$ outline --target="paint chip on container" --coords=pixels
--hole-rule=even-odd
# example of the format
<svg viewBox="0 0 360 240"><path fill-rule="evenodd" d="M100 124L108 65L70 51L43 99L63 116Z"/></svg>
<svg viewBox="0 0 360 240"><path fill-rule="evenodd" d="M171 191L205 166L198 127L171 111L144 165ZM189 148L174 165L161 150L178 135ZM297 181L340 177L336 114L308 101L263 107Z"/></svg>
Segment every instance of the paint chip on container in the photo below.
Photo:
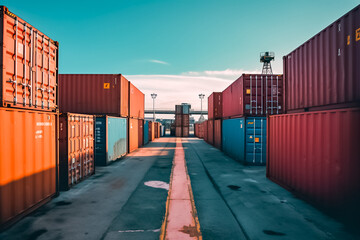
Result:
<svg viewBox="0 0 360 240"><path fill-rule="evenodd" d="M169 190L169 184L165 182L161 181L148 181L144 183L144 185L155 188L166 189L164 190Z"/></svg>

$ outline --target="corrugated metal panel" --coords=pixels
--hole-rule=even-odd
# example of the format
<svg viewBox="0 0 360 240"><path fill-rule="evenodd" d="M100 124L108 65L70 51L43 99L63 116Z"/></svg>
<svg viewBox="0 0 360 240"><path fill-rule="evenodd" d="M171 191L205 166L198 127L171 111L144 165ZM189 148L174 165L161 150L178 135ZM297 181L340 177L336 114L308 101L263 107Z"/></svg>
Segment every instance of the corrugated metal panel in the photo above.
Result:
<svg viewBox="0 0 360 240"><path fill-rule="evenodd" d="M112 162L123 156L127 153L127 119L125 118L105 116L97 116L95 122L95 161L96 165L107 165Z"/></svg>
<svg viewBox="0 0 360 240"><path fill-rule="evenodd" d="M183 111L182 112L182 107L184 106L181 105L175 105L175 114L177 115L181 115Z"/></svg>
<svg viewBox="0 0 360 240"><path fill-rule="evenodd" d="M0 228L5 227L48 199L56 194L57 189L56 185L58 153L57 138L57 114L37 111L24 111L16 109L6 108L0 108L0 208Z"/></svg>
<svg viewBox="0 0 360 240"><path fill-rule="evenodd" d="M214 144L214 121L212 120L208 120L207 123L207 142L212 145Z"/></svg>
<svg viewBox="0 0 360 240"><path fill-rule="evenodd" d="M222 116L225 118L231 118L247 116L265 116L269 114L279 114L283 113L283 79L282 75L271 75L249 74L244 74L222 92L222 104L223 112Z"/></svg>
<svg viewBox="0 0 360 240"><path fill-rule="evenodd" d="M138 119L131 119L130 117L129 122L129 144L128 142L129 149L129 153L134 151L134 150L138 149L139 145L139 132Z"/></svg>
<svg viewBox="0 0 360 240"><path fill-rule="evenodd" d="M207 143L208 139L208 120L207 120L202 123L203 127L203 134L204 132L203 138Z"/></svg>
<svg viewBox="0 0 360 240"><path fill-rule="evenodd" d="M177 127L181 127L182 125L182 115L176 114L175 117L175 126Z"/></svg>
<svg viewBox="0 0 360 240"><path fill-rule="evenodd" d="M68 188L94 173L94 117L91 115L87 115L67 113L60 116L59 135L59 153L59 182L61 190L68 190Z"/></svg>
<svg viewBox="0 0 360 240"><path fill-rule="evenodd" d="M183 126L182 129L182 137L188 137L189 135L189 126Z"/></svg>
<svg viewBox="0 0 360 240"><path fill-rule="evenodd" d="M182 127L176 127L175 132L175 136L178 137L182 137Z"/></svg>
<svg viewBox="0 0 360 240"><path fill-rule="evenodd" d="M190 107L192 106L185 104L187 105L182 105L182 114L187 115L185 114L190 114Z"/></svg>
<svg viewBox="0 0 360 240"><path fill-rule="evenodd" d="M182 126L189 127L190 123L190 115L189 114L185 114L183 115L182 116Z"/></svg>
<svg viewBox="0 0 360 240"><path fill-rule="evenodd" d="M149 121L149 141L153 141L155 138L155 126L154 122Z"/></svg>
<svg viewBox="0 0 360 240"><path fill-rule="evenodd" d="M129 117L133 118L144 119L144 112L145 96L143 93L130 82L129 85L129 102L130 108L129 106L130 111L129 113Z"/></svg>
<svg viewBox="0 0 360 240"><path fill-rule="evenodd" d="M246 118L238 118L223 120L222 125L222 148L225 153L237 160L245 164L252 165L264 165L266 162L266 117L248 117Z"/></svg>
<svg viewBox="0 0 360 240"><path fill-rule="evenodd" d="M339 210L343 208L349 207L351 212L357 210L360 199L360 176L359 172L360 166L360 150L359 146L360 126L360 108L356 109L344 109L272 116L268 120L268 147L267 176L271 179L304 197L319 206Z"/></svg>
<svg viewBox="0 0 360 240"><path fill-rule="evenodd" d="M144 145L148 144L149 142L149 121L146 121L145 119L144 124L143 132L144 136Z"/></svg>
<svg viewBox="0 0 360 240"><path fill-rule="evenodd" d="M360 103L360 60L360 29L360 9L359 5L309 40L305 43L283 58L284 64L284 75L286 83L286 107L287 111L323 106L328 108L332 105L351 103L357 102L358 106Z"/></svg>
<svg viewBox="0 0 360 240"><path fill-rule="evenodd" d="M217 119L222 118L222 92L213 92L208 98L208 118L211 119Z"/></svg>
<svg viewBox="0 0 360 240"><path fill-rule="evenodd" d="M214 145L216 148L221 149L221 143L222 139L221 126L222 120L220 119L216 119L218 120L214 120Z"/></svg>
<svg viewBox="0 0 360 240"><path fill-rule="evenodd" d="M144 120L140 119L138 121L138 146L140 147L144 145L144 134L143 136L144 130L143 131L144 124Z"/></svg>
<svg viewBox="0 0 360 240"><path fill-rule="evenodd" d="M34 27L12 13L4 6L0 6L1 35L0 62L1 66L0 71L1 78L0 87L0 100L2 106L32 109L47 111L56 111L57 107L58 60L58 43L52 40Z"/></svg>
<svg viewBox="0 0 360 240"><path fill-rule="evenodd" d="M120 74L59 74L59 103L60 112L71 112L87 114L104 115L127 117L129 113L129 83L127 79Z"/></svg>

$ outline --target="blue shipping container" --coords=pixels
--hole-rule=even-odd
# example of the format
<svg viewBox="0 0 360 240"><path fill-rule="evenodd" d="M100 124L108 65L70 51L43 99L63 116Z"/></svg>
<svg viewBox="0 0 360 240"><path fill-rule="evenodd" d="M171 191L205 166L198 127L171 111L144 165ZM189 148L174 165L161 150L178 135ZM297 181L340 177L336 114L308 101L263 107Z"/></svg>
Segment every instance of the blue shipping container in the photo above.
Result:
<svg viewBox="0 0 360 240"><path fill-rule="evenodd" d="M146 121L145 119L144 124L144 129L143 127L144 135L143 133L144 137L144 145L147 144L148 144L149 140L149 121Z"/></svg>
<svg viewBox="0 0 360 240"><path fill-rule="evenodd" d="M238 161L248 165L266 165L266 117L247 117L245 118L239 118L223 120L222 125L222 150L227 154Z"/></svg>
<svg viewBox="0 0 360 240"><path fill-rule="evenodd" d="M100 116L102 117L96 117L95 124L95 164L99 166L107 165L112 162L123 156L127 153L127 119L118 117Z"/></svg>

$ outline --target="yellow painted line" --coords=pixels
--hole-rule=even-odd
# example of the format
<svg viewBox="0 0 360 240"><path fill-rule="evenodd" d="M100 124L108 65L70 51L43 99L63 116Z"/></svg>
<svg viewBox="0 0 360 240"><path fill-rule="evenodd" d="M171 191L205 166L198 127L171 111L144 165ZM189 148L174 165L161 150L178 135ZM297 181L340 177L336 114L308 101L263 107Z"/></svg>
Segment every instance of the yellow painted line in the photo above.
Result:
<svg viewBox="0 0 360 240"><path fill-rule="evenodd" d="M169 189L166 204L166 211L161 229L160 240L170 239L168 240L177 239L193 239L202 240L201 231L196 209L189 175L187 170L184 150L181 142L181 138L176 138L176 146L170 178Z"/></svg>

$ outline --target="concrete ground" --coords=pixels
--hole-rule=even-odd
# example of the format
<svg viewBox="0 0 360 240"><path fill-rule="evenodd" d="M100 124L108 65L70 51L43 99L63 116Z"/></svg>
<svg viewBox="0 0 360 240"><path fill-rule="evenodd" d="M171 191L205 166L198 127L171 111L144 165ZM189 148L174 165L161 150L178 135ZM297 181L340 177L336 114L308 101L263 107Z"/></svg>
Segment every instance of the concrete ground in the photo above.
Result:
<svg viewBox="0 0 360 240"><path fill-rule="evenodd" d="M34 212L0 234L0 239L60 239L159 239L162 225L166 211L167 196L175 148L175 138L161 138L130 154L126 157L106 167L97 167L95 175L73 187ZM184 149L186 162L201 231L203 239L359 239L360 237L351 235L342 224L324 214L291 194L265 177L265 167L253 167L243 166L225 155L219 150L196 138L182 138L182 144Z"/></svg>

